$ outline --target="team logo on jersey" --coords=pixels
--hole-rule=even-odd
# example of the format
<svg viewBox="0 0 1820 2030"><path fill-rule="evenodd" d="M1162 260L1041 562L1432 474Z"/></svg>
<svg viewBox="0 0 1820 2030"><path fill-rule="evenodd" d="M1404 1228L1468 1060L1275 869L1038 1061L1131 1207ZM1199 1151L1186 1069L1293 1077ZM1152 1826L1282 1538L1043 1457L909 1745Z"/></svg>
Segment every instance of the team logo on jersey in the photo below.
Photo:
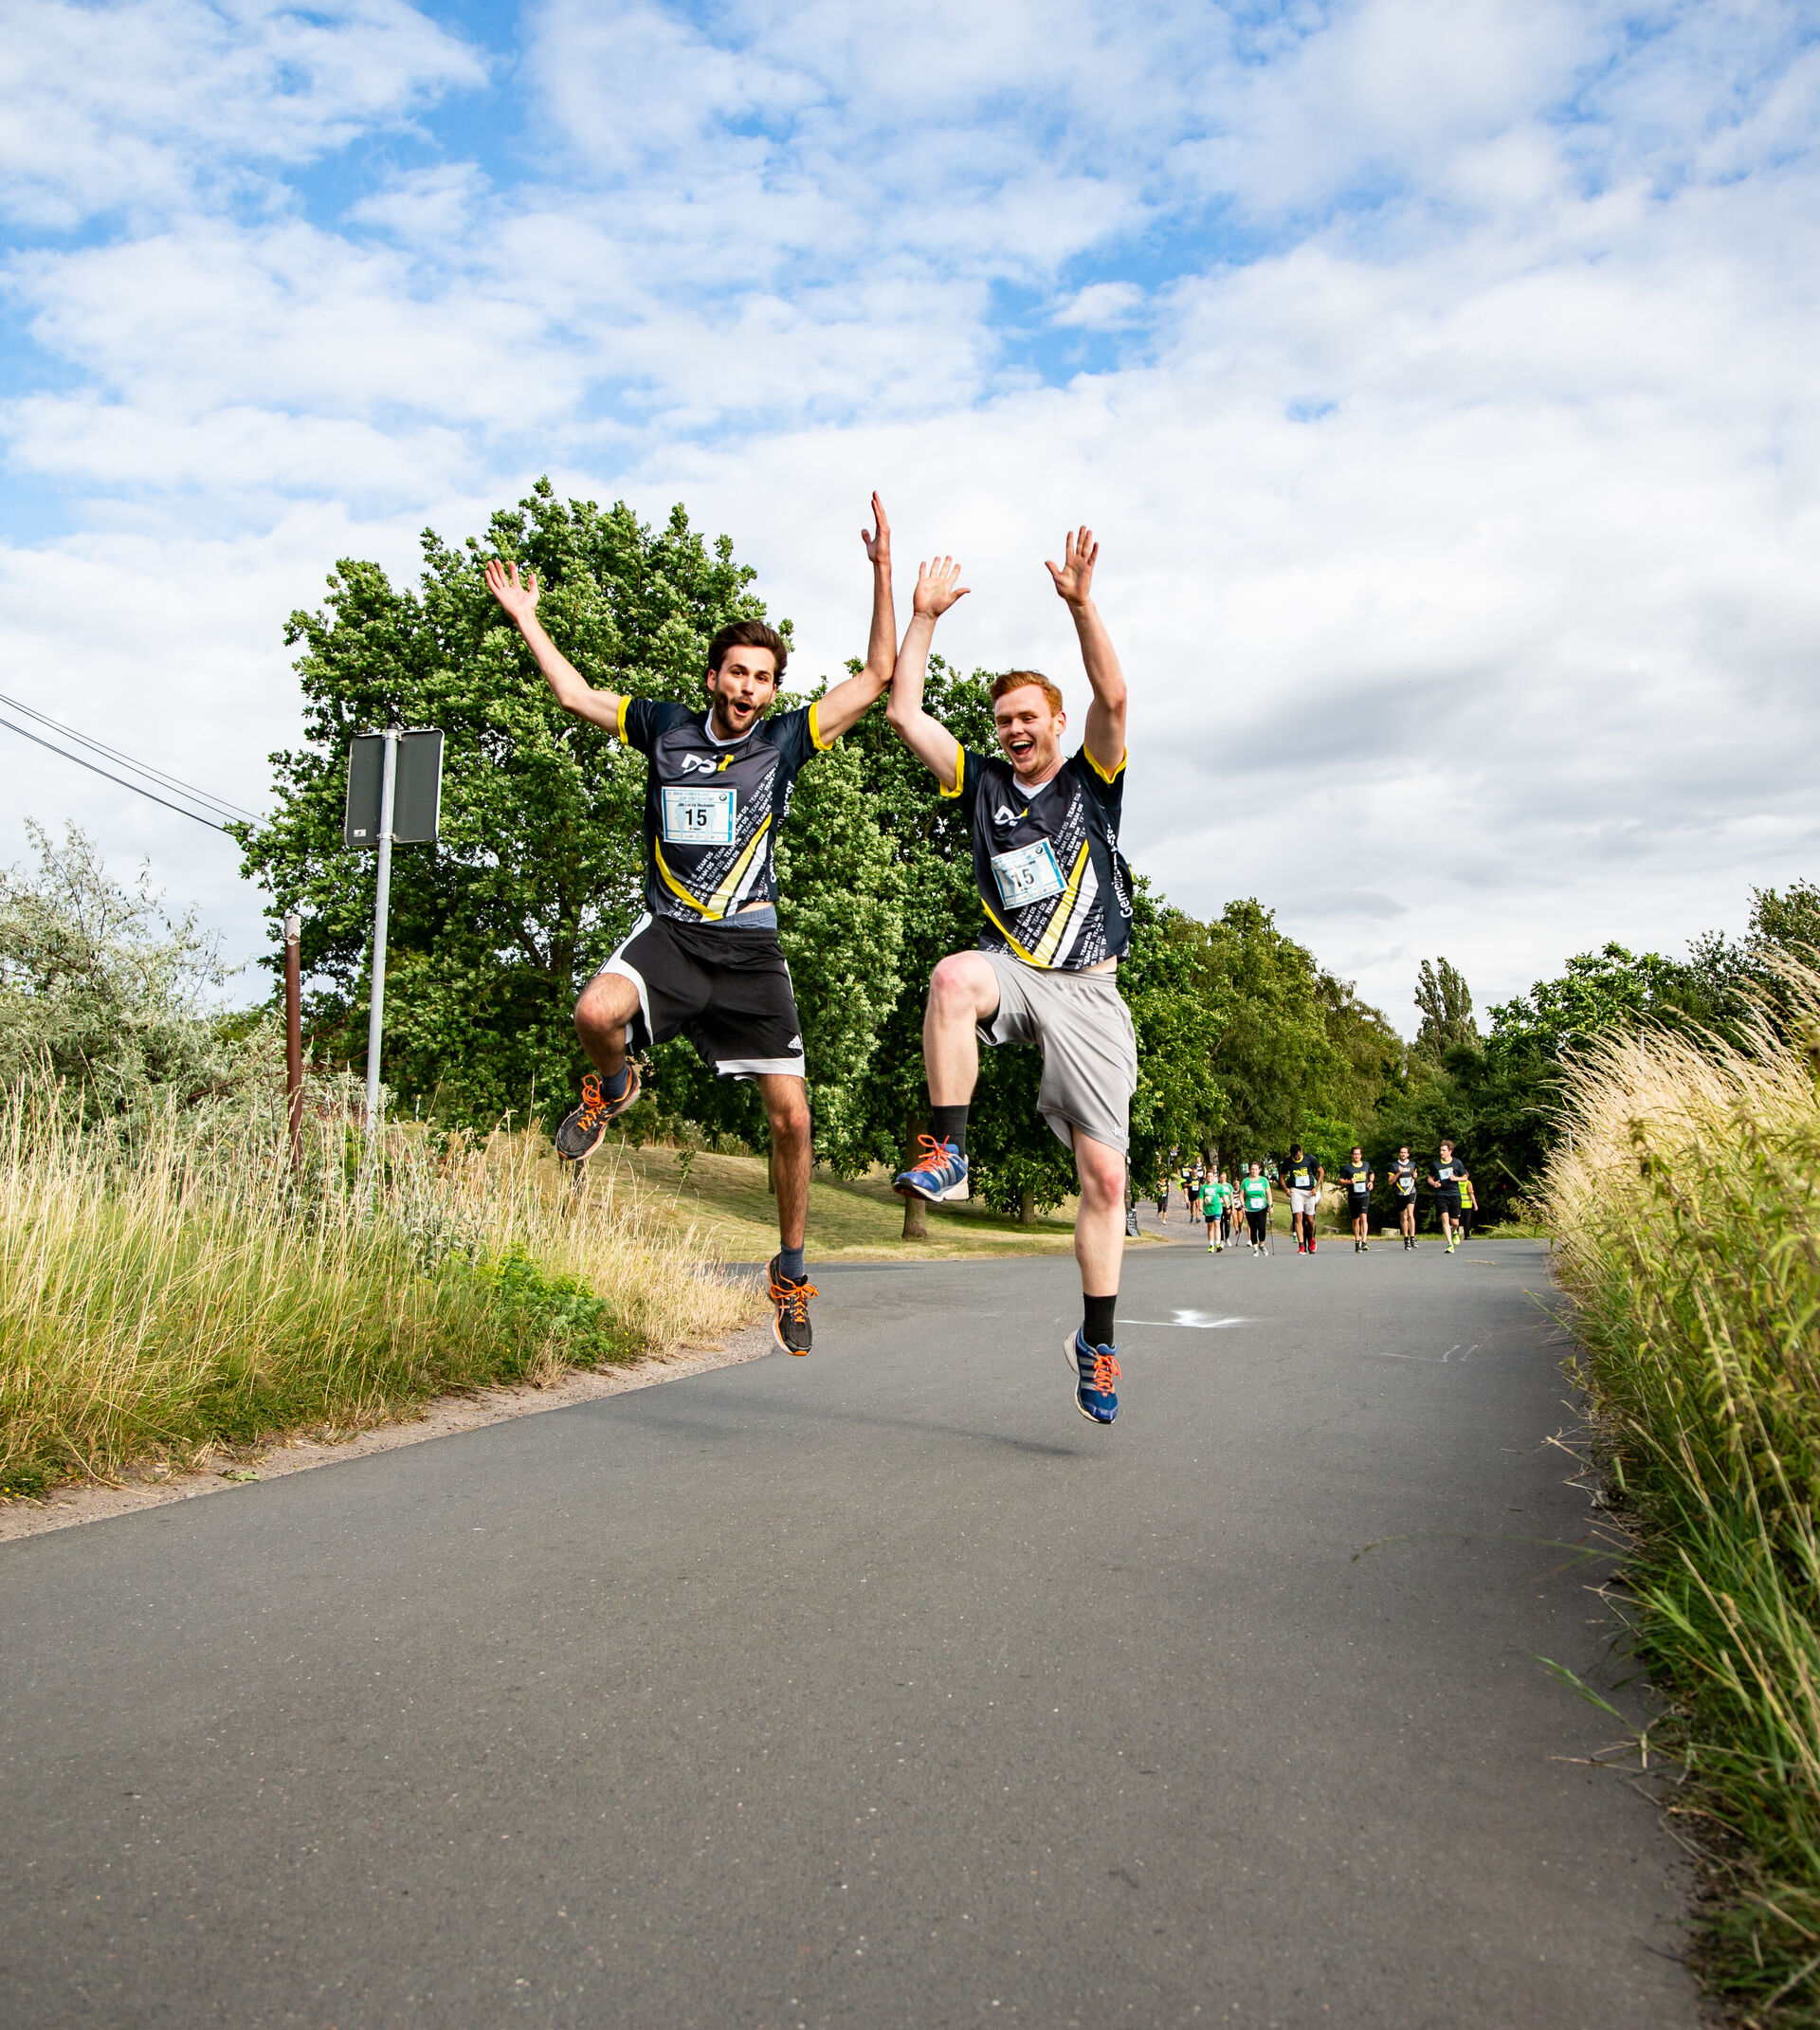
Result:
<svg viewBox="0 0 1820 2030"><path fill-rule="evenodd" d="M682 773L699 772L708 774L716 773L719 764L713 757L685 754L681 758L680 768Z"/></svg>
<svg viewBox="0 0 1820 2030"><path fill-rule="evenodd" d="M1007 805L1001 805L993 814L993 820L997 825L1008 826L1017 822L1019 816L1028 814L1028 811L1023 814L1014 814Z"/></svg>

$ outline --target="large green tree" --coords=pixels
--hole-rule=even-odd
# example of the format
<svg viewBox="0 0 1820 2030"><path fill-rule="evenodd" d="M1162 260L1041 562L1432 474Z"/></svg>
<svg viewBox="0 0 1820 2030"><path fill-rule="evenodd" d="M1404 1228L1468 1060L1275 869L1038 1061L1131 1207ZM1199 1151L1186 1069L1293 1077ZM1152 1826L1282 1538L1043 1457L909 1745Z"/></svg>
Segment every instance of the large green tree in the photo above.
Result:
<svg viewBox="0 0 1820 2030"><path fill-rule="evenodd" d="M390 1085L474 1124L567 1099L583 1066L571 1017L577 989L628 926L638 907L644 759L563 712L482 583L484 558L496 553L534 567L545 588L539 613L558 645L587 678L632 695L683 700L701 697L708 639L727 619L764 616L726 537L708 544L679 506L660 530L641 523L627 506L560 501L542 480L523 502L492 517L485 537L454 547L427 532L420 584L395 588L378 564L344 559L331 575L324 607L293 614L287 629L305 699L303 745L275 756L277 808L267 824L239 828L246 871L268 890L273 926L288 907L301 908L312 1037L318 1056L363 1063L374 858L343 850L341 832L349 742L355 732L388 724L437 724L446 733L441 841L394 853L383 1063Z"/></svg>
<svg viewBox="0 0 1820 2030"><path fill-rule="evenodd" d="M1358 1000L1351 985L1323 969L1309 950L1278 928L1272 912L1251 899L1232 902L1202 933L1204 994L1221 1017L1210 1063L1220 1094L1210 1134L1226 1162L1283 1155L1293 1141L1349 1142L1354 1125L1369 1117L1398 1052L1397 1040L1378 1011Z"/></svg>

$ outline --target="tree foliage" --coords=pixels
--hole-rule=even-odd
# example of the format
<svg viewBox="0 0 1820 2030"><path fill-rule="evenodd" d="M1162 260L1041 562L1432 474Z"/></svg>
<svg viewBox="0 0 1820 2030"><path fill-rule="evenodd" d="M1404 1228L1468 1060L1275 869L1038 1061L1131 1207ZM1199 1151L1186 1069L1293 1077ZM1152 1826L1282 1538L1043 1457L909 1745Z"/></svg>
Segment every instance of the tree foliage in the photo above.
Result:
<svg viewBox="0 0 1820 2030"><path fill-rule="evenodd" d="M275 756L277 808L266 825L239 827L246 873L267 888L274 925L288 907L301 908L311 1033L319 1056L363 1062L374 874L373 856L346 851L341 835L349 743L355 732L390 724L441 726L446 735L440 843L394 852L384 1048L388 1084L474 1125L572 1092L584 1065L571 1017L577 991L636 918L645 760L559 707L482 581L484 559L494 552L535 568L544 589L539 613L553 638L587 678L638 697L700 699L708 640L727 619L764 616L725 536L709 545L678 507L661 530L643 525L627 507L560 501L542 480L523 502L492 517L485 539L452 547L427 531L420 585L395 589L376 563L343 560L331 576L323 608L293 614L286 631L304 691L305 744Z"/></svg>
<svg viewBox="0 0 1820 2030"><path fill-rule="evenodd" d="M1480 1036L1472 1014L1472 996L1463 975L1444 957L1434 961L1421 960L1414 1000L1423 1017L1413 1048L1417 1055L1438 1065L1450 1048L1477 1045Z"/></svg>
<svg viewBox="0 0 1820 2030"><path fill-rule="evenodd" d="M80 1090L88 1112L118 1112L154 1087L173 1088L182 1099L199 1096L230 1072L231 1033L213 1012L210 999L225 978L215 937L199 929L194 911L173 916L151 890L145 869L129 887L108 876L94 842L72 825L60 844L27 819L38 865L34 872L16 867L0 871L0 1085L47 1071Z"/></svg>

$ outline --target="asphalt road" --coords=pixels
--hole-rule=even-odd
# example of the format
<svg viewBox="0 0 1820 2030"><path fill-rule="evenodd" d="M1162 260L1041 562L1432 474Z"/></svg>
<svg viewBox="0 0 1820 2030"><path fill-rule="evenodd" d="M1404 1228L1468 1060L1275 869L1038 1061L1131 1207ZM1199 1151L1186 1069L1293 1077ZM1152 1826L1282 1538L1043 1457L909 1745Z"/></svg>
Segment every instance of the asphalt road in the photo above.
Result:
<svg viewBox="0 0 1820 2030"><path fill-rule="evenodd" d="M264 2026L1173 2024L1667 2027L1700 2020L1678 1952L1687 1883L1652 1805L1584 1758L1614 1730L1533 1660L1593 1667L1611 1632L1587 1579L1544 1541L1584 1538L1590 1510L1551 1435L1571 1423L1539 1248L1482 1242L1458 1257L1328 1241L1313 1260L1146 1249L1127 1264L1121 1417L1103 1431L1073 1409L1061 1347L1076 1310L1070 1263L1055 1259L823 1271L817 1348L0 1547L0 2013L9 2030L69 2024Z"/></svg>

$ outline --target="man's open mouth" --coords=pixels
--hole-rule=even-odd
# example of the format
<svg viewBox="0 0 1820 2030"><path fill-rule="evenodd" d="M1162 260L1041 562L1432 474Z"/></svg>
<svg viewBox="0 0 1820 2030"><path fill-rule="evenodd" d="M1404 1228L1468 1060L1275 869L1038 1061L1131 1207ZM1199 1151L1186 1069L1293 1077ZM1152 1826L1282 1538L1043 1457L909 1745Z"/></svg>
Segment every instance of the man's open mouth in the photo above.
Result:
<svg viewBox="0 0 1820 2030"><path fill-rule="evenodd" d="M1006 750L1013 759L1022 759L1033 752L1035 744L1033 739L1015 737L1006 741Z"/></svg>

